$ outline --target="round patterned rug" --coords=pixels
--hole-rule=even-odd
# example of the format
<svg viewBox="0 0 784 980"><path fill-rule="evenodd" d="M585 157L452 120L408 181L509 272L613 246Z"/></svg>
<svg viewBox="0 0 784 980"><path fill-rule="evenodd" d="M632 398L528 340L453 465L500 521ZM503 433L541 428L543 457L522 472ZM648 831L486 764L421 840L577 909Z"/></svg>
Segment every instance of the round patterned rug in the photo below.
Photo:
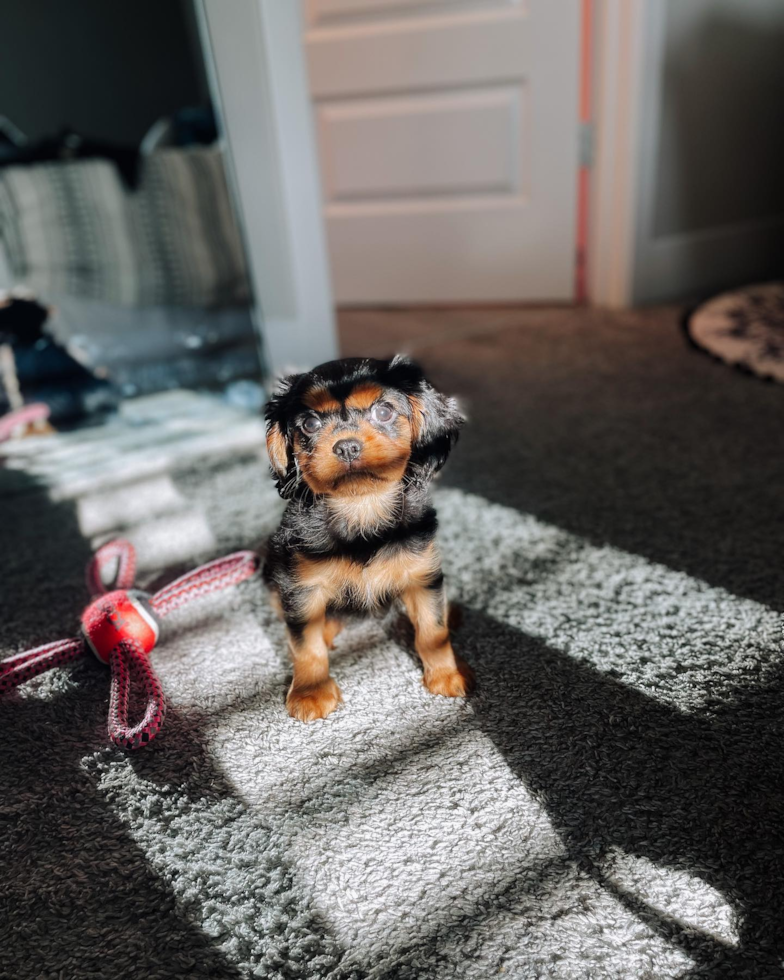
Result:
<svg viewBox="0 0 784 980"><path fill-rule="evenodd" d="M685 325L688 337L696 346L728 364L750 372L764 379L784 382L784 282L769 282L721 294L701 305L688 316Z"/></svg>

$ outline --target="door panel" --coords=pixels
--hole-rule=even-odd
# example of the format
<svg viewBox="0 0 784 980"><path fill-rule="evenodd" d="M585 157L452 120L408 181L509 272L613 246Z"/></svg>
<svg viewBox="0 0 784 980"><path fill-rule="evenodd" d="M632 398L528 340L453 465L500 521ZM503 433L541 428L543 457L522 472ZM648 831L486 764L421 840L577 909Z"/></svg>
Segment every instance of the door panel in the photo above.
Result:
<svg viewBox="0 0 784 980"><path fill-rule="evenodd" d="M448 6L454 9L476 7L474 0L305 0L306 21L309 26L330 26L347 18L371 17L378 15L405 14L403 15L426 14L439 11ZM486 0L485 6L505 6L518 2L518 0Z"/></svg>
<svg viewBox="0 0 784 980"><path fill-rule="evenodd" d="M521 135L522 131L522 91L516 87L470 92L451 92L435 95L416 94L400 99L365 99L321 106L318 113L325 200L332 202L373 198L380 200L403 196L426 197L445 194L520 193L523 180ZM482 146L482 154L463 153L464 146Z"/></svg>
<svg viewBox="0 0 784 980"><path fill-rule="evenodd" d="M488 11L480 16L465 13L428 18L404 17L391 22L376 22L337 29L311 32L307 47L311 94L318 99L376 93L390 93L456 86L464 87L502 80L525 78L530 64L530 32L523 8L516 6L506 10Z"/></svg>
<svg viewBox="0 0 784 980"><path fill-rule="evenodd" d="M445 0L421 3L386 0L310 0L305 41L319 141L325 214L336 298L343 303L495 301L571 298L573 294L578 85L579 0L531 0L527 3Z"/></svg>

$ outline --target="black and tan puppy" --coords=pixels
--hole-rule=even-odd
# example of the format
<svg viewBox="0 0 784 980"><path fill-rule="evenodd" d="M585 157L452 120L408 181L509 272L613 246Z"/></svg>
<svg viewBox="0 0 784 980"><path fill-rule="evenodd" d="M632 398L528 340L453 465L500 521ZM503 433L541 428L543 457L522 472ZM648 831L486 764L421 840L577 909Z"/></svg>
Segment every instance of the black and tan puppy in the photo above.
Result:
<svg viewBox="0 0 784 980"><path fill-rule="evenodd" d="M328 652L347 615L378 612L400 598L415 628L417 650L424 666L424 683L432 693L456 697L467 695L473 685L473 671L453 653L447 622L447 606L439 556L435 545L436 515L428 500L428 484L447 459L463 421L455 401L436 392L416 365L400 355L391 360L349 359L324 364L308 373L292 376L282 381L267 407L267 447L280 494L289 501L279 528L271 540L263 575L279 602L288 630L294 677L286 701L290 715L304 721L327 717L341 701L341 692L329 673Z"/></svg>

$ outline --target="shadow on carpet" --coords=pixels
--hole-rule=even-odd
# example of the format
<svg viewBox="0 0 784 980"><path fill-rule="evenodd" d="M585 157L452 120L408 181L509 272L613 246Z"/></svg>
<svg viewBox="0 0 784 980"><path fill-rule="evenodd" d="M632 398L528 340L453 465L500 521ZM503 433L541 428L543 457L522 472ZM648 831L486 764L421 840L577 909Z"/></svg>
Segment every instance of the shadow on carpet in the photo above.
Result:
<svg viewBox="0 0 784 980"><path fill-rule="evenodd" d="M734 701L707 719L677 711L472 609L456 637L456 650L480 666L483 689L475 720L503 754L511 769L543 803L576 866L666 940L695 960L695 968L678 976L784 977L784 829L780 818L784 780L784 738L781 725L784 700L784 666L780 662L762 684L739 691ZM646 901L646 875L662 876L656 868L684 872L715 889L737 911L737 939L732 942L688 922L699 918L699 891L692 904L675 901L673 911ZM642 880L636 880L629 857L644 859ZM517 651L518 657L500 659L494 650Z"/></svg>

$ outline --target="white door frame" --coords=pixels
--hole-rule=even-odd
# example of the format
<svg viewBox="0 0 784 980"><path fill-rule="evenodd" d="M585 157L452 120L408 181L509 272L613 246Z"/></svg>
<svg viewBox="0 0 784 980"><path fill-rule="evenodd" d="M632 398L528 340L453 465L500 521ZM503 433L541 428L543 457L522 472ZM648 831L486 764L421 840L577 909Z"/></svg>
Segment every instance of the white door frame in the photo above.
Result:
<svg viewBox="0 0 784 980"><path fill-rule="evenodd" d="M639 115L644 65L644 30L647 0L594 0L594 22L593 29L594 150L589 211L588 279L589 298L592 304L618 308L631 305L634 298L634 262L636 241L640 136Z"/></svg>
<svg viewBox="0 0 784 980"><path fill-rule="evenodd" d="M291 0L194 0L213 92L228 145L230 168L243 229L250 271L259 310L257 320L267 368L276 373L296 367L309 367L337 356L337 343L322 214L318 165L305 70L300 4Z"/></svg>

